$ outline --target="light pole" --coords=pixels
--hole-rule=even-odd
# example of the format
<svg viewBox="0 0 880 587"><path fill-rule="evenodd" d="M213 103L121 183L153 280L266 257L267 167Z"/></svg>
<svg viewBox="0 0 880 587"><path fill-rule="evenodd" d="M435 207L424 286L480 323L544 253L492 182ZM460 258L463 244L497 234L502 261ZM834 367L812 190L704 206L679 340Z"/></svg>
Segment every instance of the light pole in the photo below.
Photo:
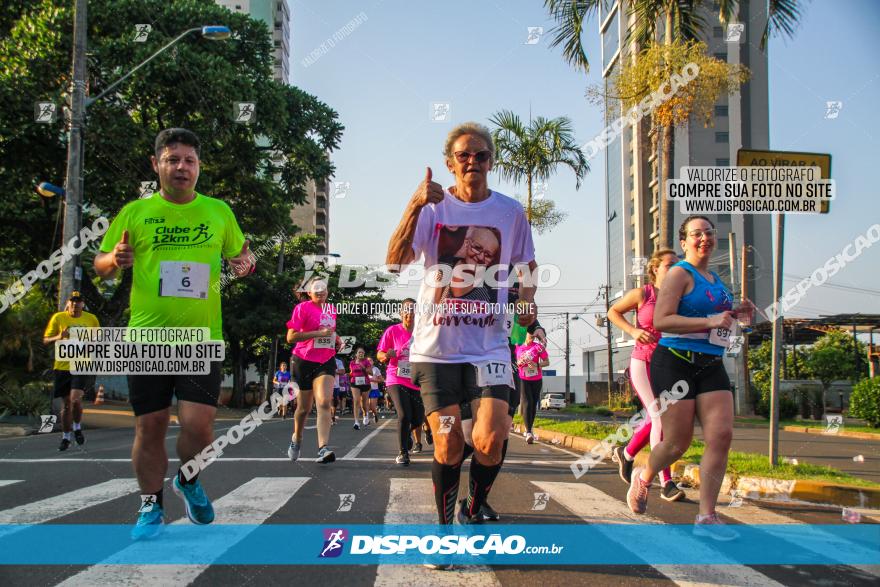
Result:
<svg viewBox="0 0 880 587"><path fill-rule="evenodd" d="M208 26L193 28L185 31L115 82L94 98L86 98L87 0L76 0L74 18L74 37L72 63L72 87L70 108L71 114L68 136L68 150L65 187L66 193L62 243L67 243L79 234L81 228L83 183L82 173L83 165L83 131L87 108L113 90L122 82L184 37L194 32L200 32L205 38L213 40L226 40L231 34L230 28L223 26ZM81 277L80 257L76 255L63 264L60 275L58 309L62 311L71 291L78 288Z"/></svg>

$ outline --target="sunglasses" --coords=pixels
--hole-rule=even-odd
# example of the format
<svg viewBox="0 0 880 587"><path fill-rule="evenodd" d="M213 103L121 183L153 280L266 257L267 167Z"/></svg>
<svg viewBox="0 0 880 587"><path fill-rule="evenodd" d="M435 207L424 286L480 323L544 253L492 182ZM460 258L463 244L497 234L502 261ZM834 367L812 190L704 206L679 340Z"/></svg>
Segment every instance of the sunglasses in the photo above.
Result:
<svg viewBox="0 0 880 587"><path fill-rule="evenodd" d="M477 163L483 163L489 160L491 156L490 150L483 150L475 153L464 151L459 151L454 153L456 160L460 163L465 163L469 161L472 156L475 159Z"/></svg>

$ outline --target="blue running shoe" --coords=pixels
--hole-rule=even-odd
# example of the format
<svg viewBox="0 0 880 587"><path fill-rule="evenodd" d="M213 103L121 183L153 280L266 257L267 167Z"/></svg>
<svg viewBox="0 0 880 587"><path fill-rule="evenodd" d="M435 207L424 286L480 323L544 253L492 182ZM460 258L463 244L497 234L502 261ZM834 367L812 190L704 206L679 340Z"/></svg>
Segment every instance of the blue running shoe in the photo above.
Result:
<svg viewBox="0 0 880 587"><path fill-rule="evenodd" d="M200 525L210 524L214 519L214 511L211 503L198 480L190 484L181 484L176 475L173 481L173 491L184 500L187 517L194 523Z"/></svg>
<svg viewBox="0 0 880 587"><path fill-rule="evenodd" d="M131 530L131 536L132 540L143 540L152 538L160 534L163 529L164 523L163 517L164 515L162 507L157 504L152 504L150 509L141 508L135 527Z"/></svg>

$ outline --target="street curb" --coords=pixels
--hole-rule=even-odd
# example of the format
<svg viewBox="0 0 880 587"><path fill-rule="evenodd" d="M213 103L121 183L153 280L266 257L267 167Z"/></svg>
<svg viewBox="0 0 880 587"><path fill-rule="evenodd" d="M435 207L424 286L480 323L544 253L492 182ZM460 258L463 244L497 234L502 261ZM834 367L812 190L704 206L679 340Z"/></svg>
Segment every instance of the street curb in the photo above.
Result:
<svg viewBox="0 0 880 587"><path fill-rule="evenodd" d="M840 436L865 440L869 440L880 441L880 433L857 432L839 431L833 434L826 434L823 429L811 427L798 426L794 425L789 425L782 428L785 431L795 432L799 433L818 434L825 436Z"/></svg>
<svg viewBox="0 0 880 587"><path fill-rule="evenodd" d="M735 491L741 497L783 502L792 502L796 501L827 505L867 508L875 509L880 507L880 489L828 483L819 481L774 479L759 477L734 477L726 473L722 482L721 493L731 494ZM533 432L539 439L552 445L586 453L602 443L598 440L571 436L563 433L535 428ZM696 464L680 460L671 466L673 476L695 487L700 487L700 467ZM635 466L645 466L649 457L649 453L640 451L635 460ZM523 431L522 424L516 424L513 430L519 433Z"/></svg>
<svg viewBox="0 0 880 587"><path fill-rule="evenodd" d="M89 409L87 408L82 410L84 415L100 415L102 414L134 417L134 413L132 411L122 410L96 409ZM170 415L170 422L174 424L178 424L178 420L176 415Z"/></svg>
<svg viewBox="0 0 880 587"><path fill-rule="evenodd" d="M21 426L0 425L0 439L5 438L19 437L31 435L35 432L35 429L31 427Z"/></svg>

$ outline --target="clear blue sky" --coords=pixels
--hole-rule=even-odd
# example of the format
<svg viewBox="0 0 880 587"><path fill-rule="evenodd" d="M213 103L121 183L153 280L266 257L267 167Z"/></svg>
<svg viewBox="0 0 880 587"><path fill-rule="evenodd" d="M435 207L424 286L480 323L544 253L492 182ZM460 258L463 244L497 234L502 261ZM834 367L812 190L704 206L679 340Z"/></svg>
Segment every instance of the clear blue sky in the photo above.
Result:
<svg viewBox="0 0 880 587"><path fill-rule="evenodd" d="M593 67L587 76L564 63L558 49L549 49L546 36L535 45L526 45L527 27L552 27L540 0L413 2L406 0L354 1L289 0L292 10L291 45L291 83L313 94L337 110L346 128L340 150L332 155L337 168L336 180L352 184L346 198L331 200L331 248L347 264L382 264L388 239L407 200L431 165L437 182L452 184L441 154L445 135L455 123L471 120L484 122L498 109L509 109L528 119L529 112L546 117L567 116L572 120L578 141L584 143L602 130L601 110L584 99L585 88L600 81L599 25L591 22L587 48ZM770 44L770 149L829 152L839 194L830 216L789 216L787 220L785 274L807 276L880 218L875 159L880 147L880 128L876 106L880 101L880 39L880 3L875 0L812 0L794 40L773 39ZM592 159L592 170L578 191L571 173L564 170L550 180L548 194L569 216L561 226L536 238L537 261L559 266L562 278L557 286L540 291L537 299L542 311L580 311L597 297L598 287L605 281L604 190L603 157ZM880 295L872 293L825 287L812 290L791 315L802 316L849 312L880 313ZM880 291L880 243L835 276L831 283ZM590 327L580 321L571 325L574 372L580 372L580 348L603 342ZM301 61L361 12L367 17L346 37L306 67ZM429 116L431 102L450 102L451 122L432 122ZM825 101L843 101L838 119L825 119ZM490 185L510 196L525 190L503 183L492 175ZM565 369L559 350L551 345L551 368ZM764 278L771 279L771 259L764 259ZM564 332L556 331L550 338L564 346ZM797 282L786 278L785 289ZM551 327L552 316L541 317Z"/></svg>

